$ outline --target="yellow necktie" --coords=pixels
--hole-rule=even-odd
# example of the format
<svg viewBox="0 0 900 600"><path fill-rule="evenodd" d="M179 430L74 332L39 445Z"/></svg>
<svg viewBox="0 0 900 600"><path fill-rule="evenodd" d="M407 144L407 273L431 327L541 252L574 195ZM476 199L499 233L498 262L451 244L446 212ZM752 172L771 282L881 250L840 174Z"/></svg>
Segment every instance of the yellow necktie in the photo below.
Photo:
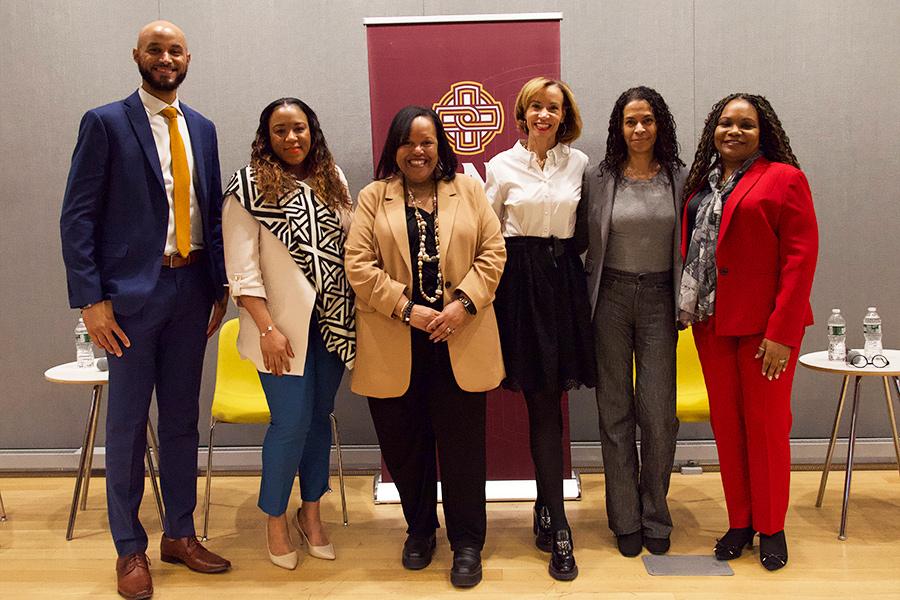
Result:
<svg viewBox="0 0 900 600"><path fill-rule="evenodd" d="M177 250L182 257L187 257L190 252L191 244L190 201L190 174L183 139L179 130L177 121L178 113L176 109L170 106L160 112L168 121L172 170L174 185L173 197L176 243Z"/></svg>

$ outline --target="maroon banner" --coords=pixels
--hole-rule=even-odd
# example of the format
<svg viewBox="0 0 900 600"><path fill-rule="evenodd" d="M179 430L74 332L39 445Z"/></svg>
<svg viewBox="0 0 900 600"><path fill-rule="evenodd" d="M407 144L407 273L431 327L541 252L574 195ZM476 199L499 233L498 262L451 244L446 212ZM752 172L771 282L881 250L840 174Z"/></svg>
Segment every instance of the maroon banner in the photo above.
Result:
<svg viewBox="0 0 900 600"><path fill-rule="evenodd" d="M373 164L377 164L392 118L400 108L412 104L431 107L438 113L460 162L460 171L484 181L484 163L497 154L510 148L522 136L516 126L514 108L516 96L524 83L535 76L558 78L560 73L560 31L558 19L461 22L397 23L387 19L367 20L367 32ZM500 389L488 394L487 434L488 480L530 480L535 476L530 456L527 412L522 396ZM563 397L564 433L563 448L565 474L571 472L567 398ZM382 468L382 480L389 481L387 470Z"/></svg>

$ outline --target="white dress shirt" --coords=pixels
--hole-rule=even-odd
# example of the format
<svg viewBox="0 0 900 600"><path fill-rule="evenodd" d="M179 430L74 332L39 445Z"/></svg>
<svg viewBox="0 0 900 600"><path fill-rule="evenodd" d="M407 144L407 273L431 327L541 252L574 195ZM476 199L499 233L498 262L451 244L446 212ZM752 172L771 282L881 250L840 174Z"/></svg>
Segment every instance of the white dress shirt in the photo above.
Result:
<svg viewBox="0 0 900 600"><path fill-rule="evenodd" d="M517 142L512 148L493 157L486 165L486 177L485 192L500 220L504 237L525 236L571 238L574 234L577 207L581 196L582 177L588 163L588 158L583 152L560 143L548 151L543 170L538 163L536 154L526 149L521 142Z"/></svg>
<svg viewBox="0 0 900 600"><path fill-rule="evenodd" d="M168 120L159 113L170 105L147 93L143 88L139 88L138 92L148 117L159 160L168 203L168 224L164 255L177 254L173 197L174 187ZM190 188L191 251L204 247L203 238L202 219L196 195L194 177L194 162L190 137L187 124L177 99L171 104L178 112L177 124L184 143L190 177Z"/></svg>

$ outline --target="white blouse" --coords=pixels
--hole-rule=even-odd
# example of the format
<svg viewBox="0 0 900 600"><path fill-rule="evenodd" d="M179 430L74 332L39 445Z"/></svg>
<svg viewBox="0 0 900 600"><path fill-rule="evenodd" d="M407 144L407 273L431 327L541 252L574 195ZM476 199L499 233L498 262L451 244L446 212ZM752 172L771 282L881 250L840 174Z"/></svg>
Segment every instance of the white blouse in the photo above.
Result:
<svg viewBox="0 0 900 600"><path fill-rule="evenodd" d="M486 165L486 177L485 192L500 220L504 237L525 236L571 238L574 234L577 207L581 196L582 177L588 163L588 158L583 152L560 143L548 151L543 171L538 164L536 154L526 149L522 143L517 142L512 148L493 157Z"/></svg>

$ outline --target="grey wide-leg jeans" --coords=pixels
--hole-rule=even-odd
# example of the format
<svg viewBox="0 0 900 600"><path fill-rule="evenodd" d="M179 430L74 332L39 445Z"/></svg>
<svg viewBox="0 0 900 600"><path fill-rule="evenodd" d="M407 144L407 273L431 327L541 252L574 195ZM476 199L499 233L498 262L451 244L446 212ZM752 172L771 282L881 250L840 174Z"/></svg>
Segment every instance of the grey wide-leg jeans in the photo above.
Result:
<svg viewBox="0 0 900 600"><path fill-rule="evenodd" d="M674 458L677 430L675 378L677 332L675 324L671 273L633 274L604 269L594 319L595 340L597 347L598 383L596 388L605 478L607 515L610 529L618 536L641 531L646 538L667 538L672 530L672 522L666 500ZM640 428L640 462L636 445L636 427Z"/></svg>

